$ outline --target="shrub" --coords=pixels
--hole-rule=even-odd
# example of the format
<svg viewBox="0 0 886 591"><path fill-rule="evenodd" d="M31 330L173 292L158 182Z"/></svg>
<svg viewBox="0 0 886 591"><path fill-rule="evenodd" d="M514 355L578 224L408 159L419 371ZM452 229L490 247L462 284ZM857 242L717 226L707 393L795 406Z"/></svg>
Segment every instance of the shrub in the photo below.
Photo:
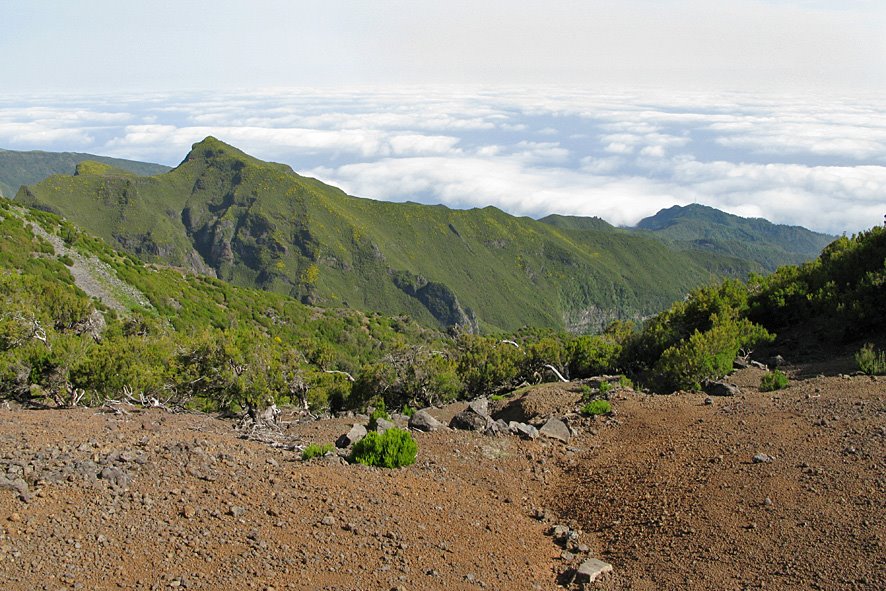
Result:
<svg viewBox="0 0 886 591"><path fill-rule="evenodd" d="M872 343L868 343L861 348L855 355L855 359L859 369L863 372L869 375L882 375L886 374L886 351L876 351Z"/></svg>
<svg viewBox="0 0 886 591"><path fill-rule="evenodd" d="M570 344L569 353L569 366L572 374L577 377L586 377L616 371L622 350L622 346L611 337L607 336L582 336L577 338Z"/></svg>
<svg viewBox="0 0 886 591"><path fill-rule="evenodd" d="M779 370L775 370L774 372L768 373L761 378L760 391L765 392L779 390L787 387L789 383L787 376Z"/></svg>
<svg viewBox="0 0 886 591"><path fill-rule="evenodd" d="M607 381L602 381L599 386L599 390L600 394L606 394L612 390L613 386Z"/></svg>
<svg viewBox="0 0 886 591"><path fill-rule="evenodd" d="M417 453L417 445L408 431L401 429L396 428L387 430L383 433L370 432L361 440L355 444L351 456L351 461L365 465L389 468L397 468L410 465L415 462Z"/></svg>
<svg viewBox="0 0 886 591"><path fill-rule="evenodd" d="M376 430L378 419L390 420L391 418L387 412L383 400L380 400L371 414L367 428L370 432Z"/></svg>
<svg viewBox="0 0 886 591"><path fill-rule="evenodd" d="M323 456L333 451L334 447L332 444L325 444L321 445L312 443L307 446L302 452L302 460L309 460L314 458Z"/></svg>
<svg viewBox="0 0 886 591"><path fill-rule="evenodd" d="M590 416L594 416L608 414L612 411L611 402L604 400L594 400L584 405L581 409L582 414Z"/></svg>
<svg viewBox="0 0 886 591"><path fill-rule="evenodd" d="M635 387L631 379L624 375L619 376L619 386L623 388L632 389Z"/></svg>
<svg viewBox="0 0 886 591"><path fill-rule="evenodd" d="M408 404L404 404L401 413L402 414L407 417L411 417L414 415L416 411Z"/></svg>

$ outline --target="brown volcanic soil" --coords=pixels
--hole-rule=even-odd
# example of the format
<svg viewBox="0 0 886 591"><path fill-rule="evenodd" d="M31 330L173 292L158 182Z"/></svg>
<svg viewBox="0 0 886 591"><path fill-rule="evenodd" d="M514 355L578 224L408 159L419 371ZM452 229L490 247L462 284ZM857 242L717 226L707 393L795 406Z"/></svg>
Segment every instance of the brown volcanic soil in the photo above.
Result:
<svg viewBox="0 0 886 591"><path fill-rule="evenodd" d="M201 415L176 415L154 409L121 416L90 409L56 411L0 410L0 476L23 477L31 484L27 503L12 490L0 490L0 590L60 589L552 589L568 564L546 530L559 521L584 531L580 540L615 569L593 586L604 589L884 588L886 385L884 378L807 378L775 394L757 392L761 371L750 369L734 375L744 394L705 405L701 393L655 397L623 390L614 394L615 420L586 421L583 433L569 444L456 432L418 433L419 457L415 466L393 471L346 465L329 458L301 463L297 453L238 438L231 422ZM285 433L300 443L331 441L351 426L348 418L288 425ZM553 409L576 397L577 387L549 384L529 392L521 408ZM757 452L774 457L772 463L752 463ZM541 507L549 508L547 521L533 518Z"/></svg>

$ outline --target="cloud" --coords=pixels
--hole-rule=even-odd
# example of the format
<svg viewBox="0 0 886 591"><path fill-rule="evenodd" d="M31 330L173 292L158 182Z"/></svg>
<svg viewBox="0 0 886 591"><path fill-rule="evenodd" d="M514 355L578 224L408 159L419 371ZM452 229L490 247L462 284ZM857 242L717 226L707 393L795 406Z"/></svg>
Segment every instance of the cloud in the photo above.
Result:
<svg viewBox="0 0 886 591"><path fill-rule="evenodd" d="M113 97L0 97L0 146L8 148L82 151L173 164L180 162L192 144L211 134L257 157L285 163L359 195L381 199L438 202L455 207L496 206L514 214L540 216L552 213L600 216L615 224L632 224L666 206L699 202L732 212L836 233L863 229L879 223L886 210L886 111L877 96L780 96L745 93L694 93L543 87L452 88L410 87L377 89L272 90L233 94L124 95Z"/></svg>

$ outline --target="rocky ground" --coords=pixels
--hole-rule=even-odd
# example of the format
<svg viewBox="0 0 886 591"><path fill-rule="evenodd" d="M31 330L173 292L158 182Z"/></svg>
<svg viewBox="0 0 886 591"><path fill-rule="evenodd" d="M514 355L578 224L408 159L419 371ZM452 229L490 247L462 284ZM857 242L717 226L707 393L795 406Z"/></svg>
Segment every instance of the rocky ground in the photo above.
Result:
<svg viewBox="0 0 886 591"><path fill-rule="evenodd" d="M547 415L564 416L576 433L567 444L543 435L535 439L453 430L416 433L419 461L406 469L387 470L348 465L335 456L302 462L297 451L239 438L234 422L204 415L126 408L126 415L103 409L49 410L0 409L0 590L60 589L552 589L569 584L572 570L593 556L614 566L589 587L604 589L886 589L886 455L886 380L860 376L819 376L817 367L792 368L794 378L786 390L761 394L757 389L763 369L744 369L731 378L743 391L732 398L693 393L657 397L622 389L611 393L615 416L593 420L570 417L580 396L577 384L547 384L491 406L490 413L508 420L538 422ZM354 424L356 417L304 422L284 410L280 441L298 445L332 442ZM463 406L430 411L447 423Z"/></svg>

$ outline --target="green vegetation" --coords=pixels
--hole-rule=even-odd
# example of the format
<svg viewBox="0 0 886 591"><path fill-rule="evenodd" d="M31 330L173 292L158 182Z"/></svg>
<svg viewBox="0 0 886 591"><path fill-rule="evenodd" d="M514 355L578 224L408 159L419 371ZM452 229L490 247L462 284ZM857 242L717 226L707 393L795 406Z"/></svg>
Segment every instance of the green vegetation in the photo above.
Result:
<svg viewBox="0 0 886 591"><path fill-rule="evenodd" d="M723 276L745 277L761 267L718 252L666 248L654 233L617 229L599 220L554 216L541 222L509 215L494 208L459 210L408 203L391 203L351 197L314 179L299 176L285 165L263 162L211 137L196 144L181 165L166 174L142 178L91 164L82 165L76 177L53 176L20 191L15 198L23 203L60 214L117 247L150 262L173 265L212 275L242 287L253 287L292 296L308 304L350 308L396 316L404 314L424 325L439 328L458 326L477 332L511 332L523 326L547 327L577 333L596 332L618 319L639 319L660 311L695 287ZM575 357L574 373L592 373L618 354L617 343L604 338L579 344L585 355Z"/></svg>
<svg viewBox="0 0 886 591"><path fill-rule="evenodd" d="M324 456L334 450L334 446L331 444L318 444L312 443L305 447L305 448L302 452L301 458L305 461Z"/></svg>
<svg viewBox="0 0 886 591"><path fill-rule="evenodd" d="M776 369L772 372L766 374L761 378L760 391L765 392L778 390L786 388L789 384L788 377L782 372Z"/></svg>
<svg viewBox="0 0 886 591"><path fill-rule="evenodd" d="M757 263L762 271L773 272L777 267L787 264L800 264L817 256L835 237L811 231L801 227L772 224L766 220L744 218L726 213L703 205L693 204L685 206L673 206L639 222L637 228L642 231L647 231L676 248L697 252L716 253L740 261Z"/></svg>
<svg viewBox="0 0 886 591"><path fill-rule="evenodd" d="M612 409L610 401L604 400L594 400L582 406L581 410L582 414L589 416L597 416L611 413Z"/></svg>
<svg viewBox="0 0 886 591"><path fill-rule="evenodd" d="M619 376L619 385L621 388L632 389L634 388L634 384L632 380L624 375Z"/></svg>
<svg viewBox="0 0 886 591"><path fill-rule="evenodd" d="M404 404L401 410L402 415L407 417L411 417L415 414L416 410L408 404Z"/></svg>
<svg viewBox="0 0 886 591"><path fill-rule="evenodd" d="M20 186L38 183L51 175L64 174L68 175L77 173L78 165L85 161L106 166L108 170L114 169L125 174L148 175L160 174L169 170L166 166L81 153L30 151L16 151L0 149L0 196L12 198Z"/></svg>
<svg viewBox="0 0 886 591"><path fill-rule="evenodd" d="M609 382L605 381L604 381L600 383L599 388L599 392L601 395L605 395L613 389L613 387Z"/></svg>
<svg viewBox="0 0 886 591"><path fill-rule="evenodd" d="M383 419L388 421L392 420L385 407L384 401L380 400L377 404L375 409L371 412L367 428L369 431L373 431L377 428L379 419Z"/></svg>
<svg viewBox="0 0 886 591"><path fill-rule="evenodd" d="M869 375L886 375L886 351L877 351L872 343L867 343L855 354L855 358L858 368L863 372Z"/></svg>
<svg viewBox="0 0 886 591"><path fill-rule="evenodd" d="M97 404L110 399L233 412L254 411L271 403L305 405L314 410L412 408L478 396L503 395L525 385L557 379L555 371L573 380L600 375L622 374L618 384L637 382L658 392L698 387L703 380L720 378L729 372L737 353L773 343L776 331L813 346L881 337L886 329L886 229L879 227L833 243L814 261L741 282L732 279L691 290L688 295L640 325L616 319L598 335L573 335L547 326L476 335L456 328L444 334L403 314L391 317L349 309L312 307L284 294L243 287L178 268L144 263L134 255L118 251L55 215L0 199L0 397L62 405ZM318 258L318 271L297 275L319 290L325 270ZM871 349L859 356L873 368L882 367L883 353ZM421 290L414 276L399 275L397 281ZM381 269L377 278L385 282L391 276ZM268 171L293 176L268 164ZM117 180L132 182L132 175Z"/></svg>
<svg viewBox="0 0 886 591"><path fill-rule="evenodd" d="M415 462L417 454L417 445L409 432L401 429L393 428L382 433L370 432L362 439L355 444L350 458L354 462L370 466L389 468L398 468L410 465Z"/></svg>

